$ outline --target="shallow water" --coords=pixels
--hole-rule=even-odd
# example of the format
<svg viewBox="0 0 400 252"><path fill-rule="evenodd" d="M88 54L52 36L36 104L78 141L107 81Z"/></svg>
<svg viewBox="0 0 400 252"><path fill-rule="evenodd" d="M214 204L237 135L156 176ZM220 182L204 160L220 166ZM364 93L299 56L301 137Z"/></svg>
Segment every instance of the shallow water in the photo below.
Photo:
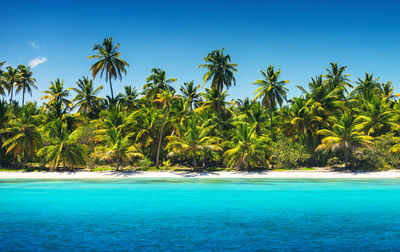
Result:
<svg viewBox="0 0 400 252"><path fill-rule="evenodd" d="M177 250L193 251L204 250L330 250L398 250L400 246L400 180L379 179L375 180L320 179L127 179L123 180L0 180L0 251L73 250Z"/></svg>

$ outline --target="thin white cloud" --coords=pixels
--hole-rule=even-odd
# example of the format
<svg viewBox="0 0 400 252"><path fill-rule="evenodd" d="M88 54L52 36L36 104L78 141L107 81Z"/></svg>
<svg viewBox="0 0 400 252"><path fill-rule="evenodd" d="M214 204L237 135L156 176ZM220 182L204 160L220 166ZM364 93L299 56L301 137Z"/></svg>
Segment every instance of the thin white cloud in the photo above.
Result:
<svg viewBox="0 0 400 252"><path fill-rule="evenodd" d="M37 42L33 41L28 41L27 43L32 47L37 50L39 49L39 46Z"/></svg>
<svg viewBox="0 0 400 252"><path fill-rule="evenodd" d="M29 66L33 68L34 68L40 64L44 63L48 60L47 59L46 57L41 57L39 56L29 62Z"/></svg>

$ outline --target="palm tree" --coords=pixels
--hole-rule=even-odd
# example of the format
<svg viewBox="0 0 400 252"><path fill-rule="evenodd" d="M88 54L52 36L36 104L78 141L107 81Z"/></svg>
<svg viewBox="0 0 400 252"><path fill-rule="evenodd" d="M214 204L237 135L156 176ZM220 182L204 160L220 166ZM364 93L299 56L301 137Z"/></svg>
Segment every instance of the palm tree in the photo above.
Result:
<svg viewBox="0 0 400 252"><path fill-rule="evenodd" d="M228 96L227 91L219 92L215 89L207 89L206 87L206 92L202 93L203 99L204 97L203 101L199 102L200 106L200 107L196 108L194 112L200 112L205 110L209 110L214 113L216 113L219 119L219 120L223 121L227 118L229 114L234 115L234 112L229 108L227 106L229 103L225 101L227 97Z"/></svg>
<svg viewBox="0 0 400 252"><path fill-rule="evenodd" d="M182 131L180 135L175 135L167 136L168 142L166 149L170 149L171 151L169 155L173 155L179 153L191 154L193 157L194 172L198 170L197 160L196 156L198 151L202 151L207 149L215 151L222 151L222 148L218 144L220 139L215 137L209 136L210 127L199 126L199 122L197 118L193 118L188 121L186 127Z"/></svg>
<svg viewBox="0 0 400 252"><path fill-rule="evenodd" d="M262 108L262 107L259 102L256 102L251 105L248 115L248 118L250 123L254 128L257 135L260 136L262 135L262 128L265 123L267 120L266 114L265 113Z"/></svg>
<svg viewBox="0 0 400 252"><path fill-rule="evenodd" d="M20 77L18 69L15 69L10 66L8 66L7 69L7 71L2 73L1 80L0 78L3 88L4 86L7 90L10 96L10 105L11 103L13 98L13 94L14 88L20 81Z"/></svg>
<svg viewBox="0 0 400 252"><path fill-rule="evenodd" d="M324 119L312 113L304 99L300 98L296 98L298 99L293 99L293 103L291 109L293 113L293 117L291 118L290 125L292 129L296 130L296 133L303 139L307 147L311 146L313 139L313 135L316 131L317 127L322 123L323 120Z"/></svg>
<svg viewBox="0 0 400 252"><path fill-rule="evenodd" d="M47 128L48 136L50 140L48 145L42 148L38 152L38 156L42 159L45 164L49 164L51 170L57 170L62 163L64 170L68 166L72 167L86 164L85 163L86 151L84 145L78 143L78 129L71 133L67 128L67 124L62 122L59 118L51 123Z"/></svg>
<svg viewBox="0 0 400 252"><path fill-rule="evenodd" d="M152 107L140 109L136 111L129 116L126 121L128 126L137 134L133 137L135 142L148 154L148 156L152 156L153 160L156 158L155 153L156 155L158 144L157 138L158 139L161 126L162 122L162 114L160 110L152 106Z"/></svg>
<svg viewBox="0 0 400 252"><path fill-rule="evenodd" d="M240 121L244 121L248 123L253 127L255 128L255 131L258 136L261 136L263 132L262 131L263 127L266 123L267 119L268 119L260 103L252 101L252 102L247 98L243 101L239 100L239 110L241 114L236 117L235 120Z"/></svg>
<svg viewBox="0 0 400 252"><path fill-rule="evenodd" d="M357 85L353 91L353 93L352 91L353 96L357 94L366 99L370 99L372 96L380 91L380 86L379 81L378 83L379 78L375 79L373 78L373 74L371 74L365 73L364 81L363 79L358 78Z"/></svg>
<svg viewBox="0 0 400 252"><path fill-rule="evenodd" d="M79 88L71 88L77 93L75 97L71 102L76 104L72 107L74 108L78 107L78 112L85 115L92 115L99 110L101 103L101 98L96 96L103 88L103 85L96 88L94 88L93 80L86 77L84 77L76 82L78 87Z"/></svg>
<svg viewBox="0 0 400 252"><path fill-rule="evenodd" d="M140 150L130 140L130 136L124 136L122 128L116 128L115 127L102 131L98 131L99 137L101 141L102 145L96 147L93 155L95 157L99 157L100 160L113 161L117 162L116 171L119 171L119 167L123 165L125 161L131 160L134 157L138 157L143 158L144 156Z"/></svg>
<svg viewBox="0 0 400 252"><path fill-rule="evenodd" d="M229 148L224 154L226 163L228 167L235 167L239 170L243 167L247 169L251 167L266 166L268 162L265 158L266 154L268 138L264 136L265 137L260 137L256 134L255 129L250 127L248 123L239 123L236 128L232 136L232 140L225 143Z"/></svg>
<svg viewBox="0 0 400 252"><path fill-rule="evenodd" d="M156 167L158 170L159 164L159 158L163 139L163 135L164 129L170 109L170 106L173 100L177 99L177 98L172 91L172 93L167 90L166 90L162 93L157 95L157 98L153 101L160 103L164 105L164 114L163 119L160 130L156 158Z"/></svg>
<svg viewBox="0 0 400 252"><path fill-rule="evenodd" d="M0 100L0 129L2 129L4 129L6 126L9 120L9 116L11 115L11 111L10 107L5 100ZM5 150L2 146L6 136L3 136L2 131L0 130L0 162L4 161L5 157Z"/></svg>
<svg viewBox="0 0 400 252"><path fill-rule="evenodd" d="M290 81L285 80L279 81L281 70L275 71L274 66L270 65L265 72L261 70L260 72L265 79L261 79L257 80L252 84L260 86L255 92L256 95L254 99L261 99L262 105L268 108L270 113L270 123L271 123L270 127L272 139L274 140L273 126L273 112L276 108L277 102L280 107L285 99L286 101L286 93L288 89L284 85Z"/></svg>
<svg viewBox="0 0 400 252"><path fill-rule="evenodd" d="M54 100L54 102L53 102L49 105L45 103L43 107L43 109L47 109L48 113L49 112L47 117L48 121L50 121L56 119L64 119L68 118L68 113L69 107L63 106L65 105L58 100Z"/></svg>
<svg viewBox="0 0 400 252"><path fill-rule="evenodd" d="M0 129L4 129L7 124L9 120L9 118L8 118L11 114L10 107L5 100L0 100ZM0 136L0 141L2 141L1 137Z"/></svg>
<svg viewBox="0 0 400 252"><path fill-rule="evenodd" d="M173 131L177 131L179 127L182 123L184 121L188 118L188 116L192 114L187 108L188 107L188 103L184 101L184 100L180 95L176 95L176 96L172 103L171 102L170 110L169 121L171 125L171 130Z"/></svg>
<svg viewBox="0 0 400 252"><path fill-rule="evenodd" d="M124 86L124 91L126 91L122 94L121 95L121 100L122 104L124 104L128 110L136 108L138 104L138 97L139 95L137 91L136 87L128 86Z"/></svg>
<svg viewBox="0 0 400 252"><path fill-rule="evenodd" d="M36 88L37 90L37 86L35 85L36 79L32 77L33 73L30 69L30 67L26 67L25 65L19 65L17 68L19 72L19 82L16 83L16 93L18 93L22 91L23 96L22 99L22 107L24 104L25 92L32 94L32 88Z"/></svg>
<svg viewBox="0 0 400 252"><path fill-rule="evenodd" d="M339 150L344 150L345 165L346 169L348 167L348 163L349 155L351 155L352 151L355 151L363 147L367 147L372 144L373 137L366 135L359 131L359 126L352 116L348 112L344 112L340 118L337 122L333 124L332 129L323 129L318 131L317 134L320 135L325 136L322 140L321 144L316 148L316 151L322 150L335 152Z"/></svg>
<svg viewBox="0 0 400 252"><path fill-rule="evenodd" d="M355 109L359 114L356 119L356 123L358 123L360 129L366 133L371 136L378 136L383 134L391 130L399 127L400 126L396 123L397 119L397 113L392 109L393 105L392 106L393 102L389 100L389 101L384 97L382 98L377 95L373 95L369 101L364 99L363 103L360 107Z"/></svg>
<svg viewBox="0 0 400 252"><path fill-rule="evenodd" d="M0 93L3 94L4 94L4 90L5 86L4 88L3 83L1 80L1 79L3 75L3 71L2 68L4 64L5 66L6 61L2 62L0 62Z"/></svg>
<svg viewBox="0 0 400 252"><path fill-rule="evenodd" d="M189 105L190 111L193 111L194 106L197 107L197 104L201 101L200 94L196 92L198 90L200 86L198 85L194 86L194 81L189 81L191 82L186 82L183 84L185 85L180 87L180 91L182 92L183 97Z"/></svg>
<svg viewBox="0 0 400 252"><path fill-rule="evenodd" d="M308 85L310 91L306 91L303 87L299 86L295 86L298 88L304 93L307 100L306 106L309 107L314 114L326 119L330 116L340 108L344 107L344 102L339 99L341 94L343 90L343 87L337 87L336 89L332 90L329 88L327 83L323 79L323 75L318 75L314 78L312 77Z"/></svg>
<svg viewBox="0 0 400 252"><path fill-rule="evenodd" d="M221 50L215 50L209 53L203 60L208 63L199 65L199 68L205 68L209 71L203 76L203 86L206 82L211 80L211 89L215 89L219 92L222 92L224 85L228 90L231 86L236 84L236 80L233 74L237 72L237 64L231 63L231 59L229 54L224 56L224 48Z"/></svg>
<svg viewBox="0 0 400 252"><path fill-rule="evenodd" d="M338 66L338 63L334 63L330 62L331 69L325 68L325 69L328 73L323 76L326 77L328 86L331 91L336 89L337 88L342 88L341 97L344 97L343 91L345 91L346 87L353 88L353 87L350 83L352 82L347 78L351 75L349 74L344 74L344 73L347 68L347 66Z"/></svg>
<svg viewBox="0 0 400 252"><path fill-rule="evenodd" d="M96 121L96 126L99 128L103 129L122 128L124 127L126 120L126 112L122 110L122 108L120 104L116 104L118 105L112 106L107 110L102 110L99 115L99 119L97 120Z"/></svg>
<svg viewBox="0 0 400 252"><path fill-rule="evenodd" d="M394 94L394 88L391 81L389 81L385 83L381 83L379 86L380 92L383 97L388 100L393 100L395 98L400 96L400 94Z"/></svg>
<svg viewBox="0 0 400 252"><path fill-rule="evenodd" d="M64 81L61 81L58 77L55 82L50 82L51 85L48 90L42 91L42 93L47 94L40 98L42 99L46 99L48 100L47 104L50 105L56 101L58 101L63 104L67 107L69 107L71 103L66 97L68 97L70 93L68 92L73 88L70 88L64 89Z"/></svg>
<svg viewBox="0 0 400 252"><path fill-rule="evenodd" d="M58 77L55 82L50 82L51 85L48 90L43 91L41 92L45 94L41 99L45 99L49 102L45 103L45 107L49 109L55 114L56 118L60 118L61 119L63 115L67 112L71 105L71 102L66 98L68 97L70 93L69 92L71 88L64 89L64 81L61 81Z"/></svg>
<svg viewBox="0 0 400 252"><path fill-rule="evenodd" d="M5 66L6 61L2 62L0 62L0 77L3 72L1 69L3 66L4 64Z"/></svg>
<svg viewBox="0 0 400 252"><path fill-rule="evenodd" d="M247 96L244 100L240 99L236 99L237 107L240 113L243 113L248 115L248 113L250 110L253 103L255 103L254 101L250 101L250 100Z"/></svg>
<svg viewBox="0 0 400 252"><path fill-rule="evenodd" d="M25 165L30 157L35 155L42 142L42 138L37 126L39 123L37 117L37 111L34 103L29 103L23 107L21 112L19 115L11 114L10 116L10 120L6 128L0 131L2 134L6 134L10 137L3 143L3 147L6 148L6 154L12 153L14 158L16 158L19 156L23 157L23 164Z"/></svg>
<svg viewBox="0 0 400 252"><path fill-rule="evenodd" d="M159 68L153 68L152 71L151 75L146 79L147 83L143 87L144 92L147 98L151 100L155 99L157 95L162 93L167 90L168 91L173 93L174 89L171 85L172 83L177 81L177 79L175 78L166 79L166 72L163 70Z"/></svg>
<svg viewBox="0 0 400 252"><path fill-rule="evenodd" d="M120 93L113 98L107 95L105 99L101 99L101 108L104 110L109 109L116 106L121 105L121 102L122 96Z"/></svg>
<svg viewBox="0 0 400 252"><path fill-rule="evenodd" d="M120 45L119 43L115 46L114 46L112 37L104 39L102 44L95 44L93 51L97 51L97 54L88 57L89 59L93 58L99 60L94 64L92 65L90 69L92 73L93 78L95 78L99 72L101 78L105 73L105 80L109 82L110 86L111 94L111 98L114 99L112 84L112 79L118 79L122 80L122 73L126 74L127 73L125 68L130 66L127 62L119 58L121 54L118 50Z"/></svg>

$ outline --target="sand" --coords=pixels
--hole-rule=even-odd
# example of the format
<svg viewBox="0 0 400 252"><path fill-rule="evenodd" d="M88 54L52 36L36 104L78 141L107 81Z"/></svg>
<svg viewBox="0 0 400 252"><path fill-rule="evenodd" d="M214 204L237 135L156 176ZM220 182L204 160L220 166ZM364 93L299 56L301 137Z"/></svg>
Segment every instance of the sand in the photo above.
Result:
<svg viewBox="0 0 400 252"><path fill-rule="evenodd" d="M307 178L330 179L342 178L357 179L372 179L377 178L400 179L400 170L390 170L392 171L370 172L347 172L325 171L275 171L253 172L227 172L229 171L195 173L191 172L174 172L164 171L160 172L152 171L124 172L86 172L82 171L76 172L0 172L0 179L105 179L128 178Z"/></svg>

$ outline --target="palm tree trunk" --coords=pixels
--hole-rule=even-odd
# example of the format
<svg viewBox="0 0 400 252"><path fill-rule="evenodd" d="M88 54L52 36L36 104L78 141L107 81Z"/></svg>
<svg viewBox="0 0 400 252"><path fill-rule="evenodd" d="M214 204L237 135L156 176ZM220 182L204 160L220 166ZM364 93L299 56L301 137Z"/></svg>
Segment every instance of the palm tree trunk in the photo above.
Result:
<svg viewBox="0 0 400 252"><path fill-rule="evenodd" d="M347 170L348 164L348 154L349 154L347 149L344 150L345 163L345 167Z"/></svg>
<svg viewBox="0 0 400 252"><path fill-rule="evenodd" d="M117 171L119 171L120 163L121 163L120 158L117 158L116 172Z"/></svg>
<svg viewBox="0 0 400 252"><path fill-rule="evenodd" d="M194 171L197 171L198 169L197 165L196 154L195 150L192 151L193 157L194 167Z"/></svg>
<svg viewBox="0 0 400 252"><path fill-rule="evenodd" d="M274 97L272 94L269 100L270 102L270 117L271 127L270 125L271 135L272 141L275 141L275 137L273 131L273 101Z"/></svg>
<svg viewBox="0 0 400 252"><path fill-rule="evenodd" d="M27 152L28 151L24 150L24 157L23 166L24 168L26 164L28 161L28 157Z"/></svg>
<svg viewBox="0 0 400 252"><path fill-rule="evenodd" d="M313 149L313 141L312 143L313 139L312 132L308 130L307 129L307 134L304 135L305 139L306 149L307 147L309 151L311 151L315 149L314 147Z"/></svg>
<svg viewBox="0 0 400 252"><path fill-rule="evenodd" d="M222 86L223 88L223 81L220 85L219 84L217 88L218 98L217 102L218 110L218 116L220 120L222 120L221 115L222 115L222 111L220 105L220 101L219 97L220 99L219 95L222 91L223 90ZM220 87L221 85L221 89Z"/></svg>
<svg viewBox="0 0 400 252"><path fill-rule="evenodd" d="M110 77L109 81L111 93L111 97L113 101L114 99L113 91L111 79Z"/></svg>
<svg viewBox="0 0 400 252"><path fill-rule="evenodd" d="M22 108L24 104L25 88L23 88L23 92L22 103Z"/></svg>
<svg viewBox="0 0 400 252"><path fill-rule="evenodd" d="M275 139L273 131L273 115L272 104L272 100L270 103L270 122L271 126L270 124L271 138L274 142L275 140Z"/></svg>
<svg viewBox="0 0 400 252"><path fill-rule="evenodd" d="M156 163L156 167L158 170L159 166L159 159L162 143L163 130L165 125L165 123L169 108L169 106L167 103L165 112L164 114L162 123L159 136L159 140L157 150Z"/></svg>
<svg viewBox="0 0 400 252"><path fill-rule="evenodd" d="M11 89L10 105L11 105L13 97L13 86Z"/></svg>
<svg viewBox="0 0 400 252"><path fill-rule="evenodd" d="M220 105L220 101L219 98L217 102L218 110L218 116L221 121L222 119L222 111Z"/></svg>
<svg viewBox="0 0 400 252"><path fill-rule="evenodd" d="M236 165L235 167L235 171L240 171L241 169L240 165Z"/></svg>
<svg viewBox="0 0 400 252"><path fill-rule="evenodd" d="M273 122L272 113L272 109L270 112L270 125L271 123L270 127L271 135L272 140L274 140L273 127Z"/></svg>

